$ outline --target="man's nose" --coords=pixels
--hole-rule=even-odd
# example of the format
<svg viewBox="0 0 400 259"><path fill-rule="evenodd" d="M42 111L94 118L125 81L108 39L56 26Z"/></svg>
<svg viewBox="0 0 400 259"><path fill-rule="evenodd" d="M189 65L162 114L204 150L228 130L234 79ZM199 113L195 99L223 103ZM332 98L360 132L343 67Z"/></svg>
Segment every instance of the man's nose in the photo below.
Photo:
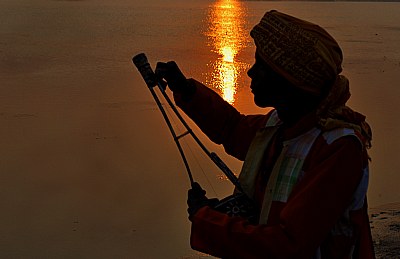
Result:
<svg viewBox="0 0 400 259"><path fill-rule="evenodd" d="M247 74L251 79L254 74L254 65L247 71Z"/></svg>

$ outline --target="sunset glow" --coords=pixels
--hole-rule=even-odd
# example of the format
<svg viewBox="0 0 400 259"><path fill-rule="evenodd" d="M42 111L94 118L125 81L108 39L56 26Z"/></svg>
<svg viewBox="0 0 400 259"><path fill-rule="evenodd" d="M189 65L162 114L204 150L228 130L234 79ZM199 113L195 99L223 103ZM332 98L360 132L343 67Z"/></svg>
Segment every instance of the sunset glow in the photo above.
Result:
<svg viewBox="0 0 400 259"><path fill-rule="evenodd" d="M209 30L207 34L211 43L214 52L218 54L217 60L213 61L211 65L212 70L208 80L211 86L220 90L223 98L228 102L232 104L234 103L237 86L236 87L238 75L244 70L237 61L236 57L243 46L243 11L240 2L233 0L220 0L215 3L209 16Z"/></svg>

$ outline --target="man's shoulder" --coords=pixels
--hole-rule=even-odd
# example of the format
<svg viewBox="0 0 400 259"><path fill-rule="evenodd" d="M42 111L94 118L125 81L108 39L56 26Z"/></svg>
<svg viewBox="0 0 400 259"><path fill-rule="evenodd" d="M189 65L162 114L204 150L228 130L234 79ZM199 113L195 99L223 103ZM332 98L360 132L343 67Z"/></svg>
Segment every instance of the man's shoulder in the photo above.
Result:
<svg viewBox="0 0 400 259"><path fill-rule="evenodd" d="M322 132L322 136L328 145L332 144L334 142L339 139L343 137L350 136L352 136L359 140L362 143L358 134L357 135L354 129L346 128L336 128L331 130Z"/></svg>

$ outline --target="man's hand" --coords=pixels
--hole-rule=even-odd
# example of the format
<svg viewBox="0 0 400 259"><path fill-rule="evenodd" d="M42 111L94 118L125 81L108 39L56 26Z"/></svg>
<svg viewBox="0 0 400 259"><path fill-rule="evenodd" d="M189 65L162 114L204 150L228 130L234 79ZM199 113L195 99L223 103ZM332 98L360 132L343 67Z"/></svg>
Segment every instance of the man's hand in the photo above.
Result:
<svg viewBox="0 0 400 259"><path fill-rule="evenodd" d="M177 65L174 61L170 61L166 63L158 62L156 68L155 73L159 80L166 81L170 89L174 92L180 93L185 96L189 97L195 93L195 87L192 83L191 85L186 78Z"/></svg>
<svg viewBox="0 0 400 259"><path fill-rule="evenodd" d="M201 208L205 206L207 206L214 207L219 200L215 198L209 200L206 196L206 191L202 189L200 185L196 182L195 181L192 185L192 190L191 188L188 192L188 198L187 202L188 206L189 219Z"/></svg>

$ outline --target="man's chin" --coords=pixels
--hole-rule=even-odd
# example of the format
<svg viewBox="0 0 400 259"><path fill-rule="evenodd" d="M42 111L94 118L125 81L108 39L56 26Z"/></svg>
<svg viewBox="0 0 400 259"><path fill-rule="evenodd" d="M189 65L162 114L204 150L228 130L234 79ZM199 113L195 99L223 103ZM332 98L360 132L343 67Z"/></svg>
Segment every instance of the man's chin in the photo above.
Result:
<svg viewBox="0 0 400 259"><path fill-rule="evenodd" d="M271 107L271 106L265 103L259 101L255 99L254 98L254 102L256 105L257 106L261 108L264 108Z"/></svg>
<svg viewBox="0 0 400 259"><path fill-rule="evenodd" d="M256 94L252 93L254 94L253 98L255 105L261 108L269 108L274 107L275 109L275 105L273 101L273 100L268 99L263 97L258 94Z"/></svg>

